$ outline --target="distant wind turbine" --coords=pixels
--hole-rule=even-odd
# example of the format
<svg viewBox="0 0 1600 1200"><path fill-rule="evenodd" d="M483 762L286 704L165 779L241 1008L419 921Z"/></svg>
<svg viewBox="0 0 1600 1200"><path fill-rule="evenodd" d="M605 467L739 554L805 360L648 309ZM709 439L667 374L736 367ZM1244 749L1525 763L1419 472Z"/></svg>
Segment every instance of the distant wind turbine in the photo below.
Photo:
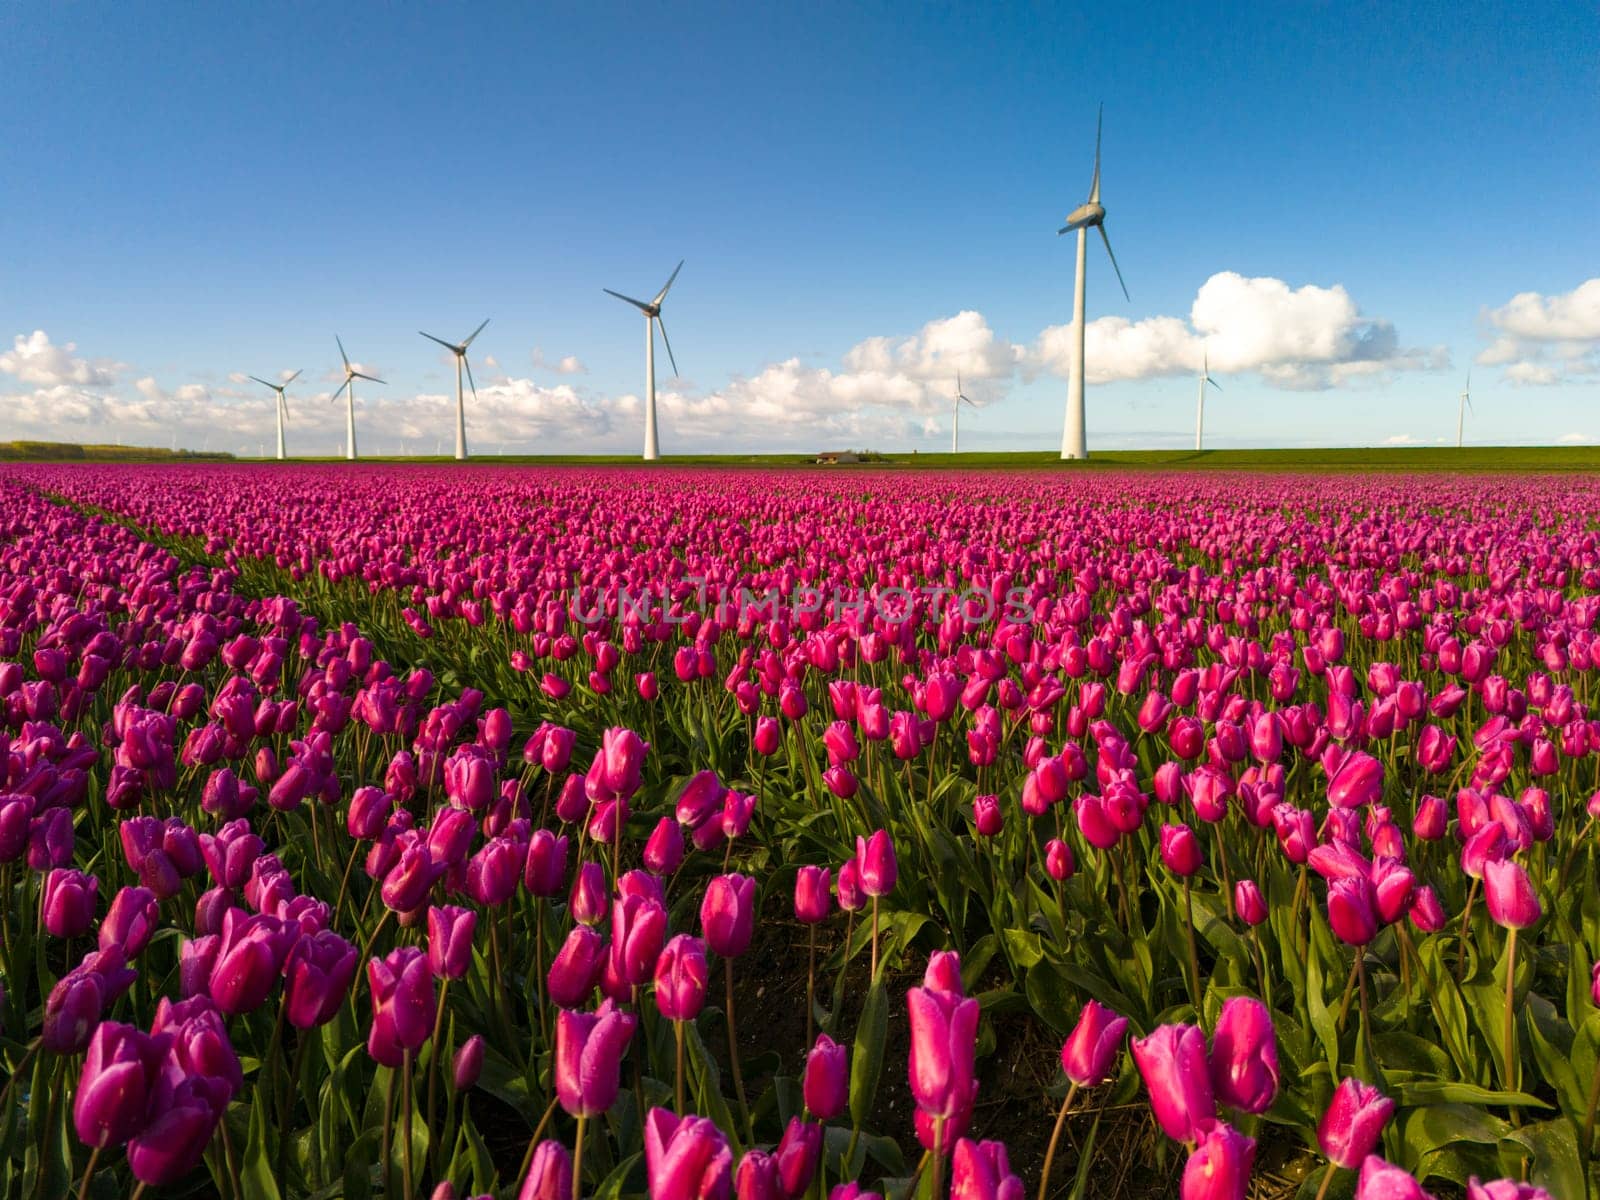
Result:
<svg viewBox="0 0 1600 1200"><path fill-rule="evenodd" d="M259 377L248 376L253 380L275 391L276 395L276 428L277 440L276 457L280 460L286 459L285 426L288 414L285 395L286 387L301 374L301 370L297 370L280 384L273 384Z"/></svg>
<svg viewBox="0 0 1600 1200"><path fill-rule="evenodd" d="M647 324L646 361L645 436L643 459L653 461L659 458L657 432L654 345L654 332L656 324L660 323L661 333L675 376L678 372L661 313L662 303L684 264L681 260L663 287L650 302L640 301L607 288L602 291L634 306L645 315Z"/></svg>
<svg viewBox="0 0 1600 1200"><path fill-rule="evenodd" d="M962 389L960 372L957 372L955 396L953 402L952 454L959 453L959 416L960 406L963 402L971 406L976 407L975 403L965 395Z"/></svg>
<svg viewBox="0 0 1600 1200"><path fill-rule="evenodd" d="M458 461L468 459L465 433L462 373L464 367L476 401L476 390L467 355L468 348L490 321L487 319L460 344L453 344L420 330L420 334L448 349L456 357L457 377L456 439L455 457Z"/></svg>
<svg viewBox="0 0 1600 1200"><path fill-rule="evenodd" d="M346 458L353 461L358 458L355 426L353 380L359 378L381 384L386 384L381 379L355 370L350 362L340 339L336 335L336 339L341 355L345 377L344 383L335 392L331 398L331 402L336 402L342 392L347 396L347 425Z"/></svg>
<svg viewBox="0 0 1600 1200"><path fill-rule="evenodd" d="M1470 397L1470 369L1467 374L1465 386L1459 396L1458 413L1457 447L1462 449L1463 443L1464 421L1465 412L1472 407Z"/></svg>
<svg viewBox="0 0 1600 1200"><path fill-rule="evenodd" d="M1088 200L1069 215L1057 236L1077 231L1077 247L1074 308L1067 400L1061 455L1062 460L1087 458L1084 392L1085 378L1085 333L1086 243L1088 227L1098 228L1125 298L1129 298L1104 225L1106 210L1100 202L1100 167L1101 119L1097 117L1097 133L1094 171Z"/></svg>
<svg viewBox="0 0 1600 1200"><path fill-rule="evenodd" d="M1199 381L1195 449L1198 451L1203 449L1204 414L1207 384L1220 390L1220 385L1209 376L1208 363L1208 351L1203 351L1203 363Z"/></svg>

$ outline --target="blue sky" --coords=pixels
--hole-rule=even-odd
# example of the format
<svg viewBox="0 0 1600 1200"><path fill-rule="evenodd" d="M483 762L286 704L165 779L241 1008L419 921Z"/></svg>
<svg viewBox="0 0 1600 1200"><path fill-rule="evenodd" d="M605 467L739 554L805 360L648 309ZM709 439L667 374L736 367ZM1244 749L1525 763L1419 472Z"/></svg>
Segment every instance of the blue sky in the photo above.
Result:
<svg viewBox="0 0 1600 1200"><path fill-rule="evenodd" d="M456 338L492 316L472 358L481 396L467 417L476 449L630 449L641 440L642 319L599 289L648 295L686 258L665 313L682 380L658 350L663 450L947 446L951 374L960 368L983 409L962 419L966 447L1055 447L1060 437L1074 248L1054 231L1088 192L1096 103L1105 102L1104 203L1131 302L1124 300L1098 244L1089 255L1090 446L1183 444L1193 438L1194 362L1205 344L1223 389L1207 406L1210 444L1363 444L1454 437L1455 397L1475 358L1469 441L1600 440L1599 18L1591 4L1549 3L1537 11L1489 5L1039 6L589 6L41 6L0 11L0 107L10 115L0 213L0 386L13 436L165 442L252 451L269 437L264 389L229 377L305 367L291 394L291 449L330 452L344 428L327 400L338 332L354 357L390 382L358 392L366 448L428 450L449 432L447 366L416 329Z"/></svg>

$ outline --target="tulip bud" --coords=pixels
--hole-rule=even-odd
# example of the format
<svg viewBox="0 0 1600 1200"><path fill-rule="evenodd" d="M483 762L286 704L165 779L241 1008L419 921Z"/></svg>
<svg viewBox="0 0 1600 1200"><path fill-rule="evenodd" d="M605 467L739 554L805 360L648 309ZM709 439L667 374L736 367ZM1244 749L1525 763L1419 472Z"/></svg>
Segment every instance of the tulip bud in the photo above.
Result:
<svg viewBox="0 0 1600 1200"><path fill-rule="evenodd" d="M742 1156L734 1176L734 1200L782 1200L783 1194L779 1180L778 1164L774 1155L759 1149L750 1149Z"/></svg>
<svg viewBox="0 0 1600 1200"><path fill-rule="evenodd" d="M433 977L443 979L459 979L464 977L471 964L472 946L478 914L470 909L452 906L430 906L427 913L428 947L428 965Z"/></svg>
<svg viewBox="0 0 1600 1200"><path fill-rule="evenodd" d="M1261 895L1261 890L1252 879L1242 878L1234 887L1234 910L1245 925L1260 925L1267 917L1267 901Z"/></svg>
<svg viewBox="0 0 1600 1200"><path fill-rule="evenodd" d="M1356 1200L1433 1200L1413 1176L1402 1169L1387 1162L1374 1154L1369 1154L1362 1162L1356 1189Z"/></svg>
<svg viewBox="0 0 1600 1200"><path fill-rule="evenodd" d="M92 922L99 884L98 878L73 869L58 866L46 876L42 897L43 924L46 931L54 937L65 938L77 937L87 932Z"/></svg>
<svg viewBox="0 0 1600 1200"><path fill-rule="evenodd" d="M946 1119L969 1110L977 1089L974 1068L979 1008L977 1000L963 997L960 993L919 987L907 990L907 1003L910 1026L910 1052L908 1066L910 1089L919 1109L930 1117Z"/></svg>
<svg viewBox="0 0 1600 1200"><path fill-rule="evenodd" d="M644 847L643 858L646 867L658 876L670 875L678 869L684 859L685 845L681 825L670 816L662 816Z"/></svg>
<svg viewBox="0 0 1600 1200"><path fill-rule="evenodd" d="M865 906L866 899L860 888L858 868L855 859L851 858L841 865L836 876L835 888L840 908L848 913L862 910Z"/></svg>
<svg viewBox="0 0 1600 1200"><path fill-rule="evenodd" d="M1073 854L1067 843L1058 838L1052 838L1046 843L1044 859L1046 871L1055 882L1064 882L1075 873L1076 866Z"/></svg>
<svg viewBox="0 0 1600 1200"><path fill-rule="evenodd" d="M603 938L592 928L582 925L575 925L552 963L547 976L547 983L550 999L561 1008L574 1008L586 1003L596 984L606 957L606 948Z"/></svg>
<svg viewBox="0 0 1600 1200"><path fill-rule="evenodd" d="M825 1034L819 1034L816 1043L808 1055L803 1082L803 1094L806 1109L820 1121L826 1122L839 1116L847 1107L849 1077L847 1048L836 1043Z"/></svg>
<svg viewBox="0 0 1600 1200"><path fill-rule="evenodd" d="M1165 866L1175 874L1184 878L1192 876L1199 870L1202 860L1201 850L1192 830L1184 824L1162 825L1159 837L1160 855Z"/></svg>
<svg viewBox="0 0 1600 1200"><path fill-rule="evenodd" d="M473 1035L457 1050L453 1062L453 1084L457 1092L469 1091L476 1085L482 1069L486 1044L482 1035Z"/></svg>
<svg viewBox="0 0 1600 1200"><path fill-rule="evenodd" d="M569 899L569 904L573 918L581 924L592 926L599 924L606 914L607 888L603 869L599 863L591 861L580 866L574 880Z"/></svg>

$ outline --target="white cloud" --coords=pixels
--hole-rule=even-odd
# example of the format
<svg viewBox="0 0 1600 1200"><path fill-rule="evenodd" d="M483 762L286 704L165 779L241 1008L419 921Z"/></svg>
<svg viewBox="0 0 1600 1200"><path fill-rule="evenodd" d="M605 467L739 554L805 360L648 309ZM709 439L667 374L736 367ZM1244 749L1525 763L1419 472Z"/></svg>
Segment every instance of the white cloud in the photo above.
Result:
<svg viewBox="0 0 1600 1200"><path fill-rule="evenodd" d="M1495 339L1475 359L1480 364L1505 366L1504 378L1513 383L1532 385L1552 385L1600 373L1600 276L1584 282L1570 292L1546 296L1536 292L1517 293L1508 303L1485 314Z"/></svg>
<svg viewBox="0 0 1600 1200"><path fill-rule="evenodd" d="M1235 272L1219 272L1199 288L1187 321L1167 315L1132 321L1122 317L1106 317L1090 322L1085 332L1085 374L1091 384L1198 372L1204 354L1214 374L1257 373L1265 382L1285 389L1321 389L1365 379L1385 379L1397 371L1432 369L1449 363L1446 350L1402 348L1392 322L1363 316L1343 285L1294 287L1273 277L1247 278ZM1072 325L1044 329L1032 350L1032 361L1041 368L1066 376L1070 365Z"/></svg>
<svg viewBox="0 0 1600 1200"><path fill-rule="evenodd" d="M1403 433L1386 437L1381 444L1385 446L1413 446L1422 444L1419 440L1409 433Z"/></svg>
<svg viewBox="0 0 1600 1200"><path fill-rule="evenodd" d="M532 353L532 364L535 369L549 370L561 375L572 375L587 374L588 368L577 355L566 355L553 362L547 359L541 348L536 347Z"/></svg>
<svg viewBox="0 0 1600 1200"><path fill-rule="evenodd" d="M1569 432L1561 436L1558 440L1560 444L1585 444L1591 440L1589 435L1579 432Z"/></svg>
<svg viewBox="0 0 1600 1200"><path fill-rule="evenodd" d="M94 364L83 358L73 357L77 347L73 342L53 346L46 331L36 330L30 335L15 335L13 350L0 354L0 371L15 377L21 382L47 388L65 385L90 386L110 386L122 364Z"/></svg>

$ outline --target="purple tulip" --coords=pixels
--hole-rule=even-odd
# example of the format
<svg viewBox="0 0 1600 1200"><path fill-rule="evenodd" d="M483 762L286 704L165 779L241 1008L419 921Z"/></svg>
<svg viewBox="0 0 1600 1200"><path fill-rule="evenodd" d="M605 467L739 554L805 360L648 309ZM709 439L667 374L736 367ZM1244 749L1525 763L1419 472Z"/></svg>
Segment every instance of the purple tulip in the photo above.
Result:
<svg viewBox="0 0 1600 1200"><path fill-rule="evenodd" d="M571 1200L573 1163L565 1145L553 1140L545 1140L540 1143L533 1153L527 1174L518 1193L517 1200Z"/></svg>
<svg viewBox="0 0 1600 1200"><path fill-rule="evenodd" d="M600 934L588 926L578 925L573 927L552 963L547 976L548 993L552 1002L563 1008L576 1008L587 1002L598 980L606 959L606 944Z"/></svg>
<svg viewBox="0 0 1600 1200"><path fill-rule="evenodd" d="M1061 1053L1062 1070L1071 1081L1081 1087L1095 1087L1109 1079L1129 1021L1092 999L1085 1003L1076 1026L1063 1045Z"/></svg>
<svg viewBox="0 0 1600 1200"><path fill-rule="evenodd" d="M83 1144L100 1149L120 1145L144 1128L149 1119L148 1106L170 1038L151 1036L131 1026L115 1022L104 1022L97 1028L90 1042L75 1097L73 1112L75 1128Z"/></svg>
<svg viewBox="0 0 1600 1200"><path fill-rule="evenodd" d="M1132 1041L1133 1057L1149 1091L1153 1110L1166 1135L1176 1141L1190 1143L1196 1142L1204 1125L1216 1116L1205 1036L1197 1025L1161 1025L1147 1037Z"/></svg>
<svg viewBox="0 0 1600 1200"><path fill-rule="evenodd" d="M1210 1061L1213 1092L1217 1101L1247 1113L1260 1114L1268 1109L1277 1095L1279 1080L1276 1040L1271 1015L1265 1004L1253 998L1236 996L1224 1001L1213 1035Z"/></svg>
<svg viewBox="0 0 1600 1200"><path fill-rule="evenodd" d="M42 896L43 926L54 937L65 938L76 937L86 933L92 923L99 883L97 878L76 870L58 867L46 876Z"/></svg>
<svg viewBox="0 0 1600 1200"><path fill-rule="evenodd" d="M726 1138L713 1121L697 1116L679 1116L665 1109L653 1108L646 1118L644 1134L650 1200L729 1200L732 1181L732 1154Z"/></svg>
<svg viewBox="0 0 1600 1200"><path fill-rule="evenodd" d="M594 1014L563 1009L557 1015L554 1072L557 1095L563 1108L573 1117L593 1117L605 1112L615 1100L619 1087L621 1058L632 1038L636 1022L633 1015L620 1010L608 999Z"/></svg>
<svg viewBox="0 0 1600 1200"><path fill-rule="evenodd" d="M654 964L655 994L657 1006L663 1017L670 1020L695 1020L705 1003L709 975L705 943L699 938L681 934L669 940Z"/></svg>
<svg viewBox="0 0 1600 1200"><path fill-rule="evenodd" d="M425 1044L431 1034L437 1010L437 999L426 957L422 951L411 947L399 947L385 957L369 959L367 970L373 1005L373 1014L368 1041L368 1052L375 1061L392 1068L402 1066L405 1051L415 1051Z"/></svg>
<svg viewBox="0 0 1600 1200"><path fill-rule="evenodd" d="M700 911L702 931L709 948L724 958L735 958L745 953L749 946L754 926L754 899L756 884L754 879L736 873L713 877L707 885Z"/></svg>
<svg viewBox="0 0 1600 1200"><path fill-rule="evenodd" d="M951 1164L951 1200L1024 1200L1026 1190L1022 1180L1011 1171L1005 1145L999 1141L974 1141L965 1137L956 1142Z"/></svg>
<svg viewBox="0 0 1600 1200"><path fill-rule="evenodd" d="M1518 863L1508 859L1486 863L1484 876L1485 896L1490 916L1496 923L1507 929L1523 929L1535 924L1542 915L1541 906L1528 875Z"/></svg>
<svg viewBox="0 0 1600 1200"><path fill-rule="evenodd" d="M481 1073L486 1047L485 1039L480 1035L472 1035L457 1051L453 1061L452 1080L454 1088L457 1092L465 1092L475 1087Z"/></svg>
<svg viewBox="0 0 1600 1200"><path fill-rule="evenodd" d="M286 1020L297 1029L308 1030L325 1024L335 1016L348 995L358 962L358 953L355 946L330 929L298 937L288 955L284 967L285 994L284 999Z"/></svg>
<svg viewBox="0 0 1600 1200"><path fill-rule="evenodd" d="M1224 1122L1212 1121L1199 1133L1197 1145L1187 1160L1180 1185L1180 1200L1245 1200L1249 1190L1250 1177L1256 1146L1255 1140L1240 1133Z"/></svg>
<svg viewBox="0 0 1600 1200"><path fill-rule="evenodd" d="M848 1100L849 1073L848 1068L848 1050L824 1034L819 1034L816 1043L808 1055L803 1081L803 1095L806 1109L820 1121L826 1122L839 1116L845 1110Z"/></svg>
<svg viewBox="0 0 1600 1200"><path fill-rule="evenodd" d="M897 879L897 865L893 843L887 830L879 829L868 838L858 837L855 860L859 876L861 890L869 897L877 898L888 895L894 889Z"/></svg>
<svg viewBox="0 0 1600 1200"><path fill-rule="evenodd" d="M1318 1142L1324 1156L1333 1164L1351 1170L1357 1169L1376 1147L1382 1131L1395 1107L1394 1101L1383 1095L1378 1089L1352 1077L1346 1077L1340 1081L1318 1125Z"/></svg>

